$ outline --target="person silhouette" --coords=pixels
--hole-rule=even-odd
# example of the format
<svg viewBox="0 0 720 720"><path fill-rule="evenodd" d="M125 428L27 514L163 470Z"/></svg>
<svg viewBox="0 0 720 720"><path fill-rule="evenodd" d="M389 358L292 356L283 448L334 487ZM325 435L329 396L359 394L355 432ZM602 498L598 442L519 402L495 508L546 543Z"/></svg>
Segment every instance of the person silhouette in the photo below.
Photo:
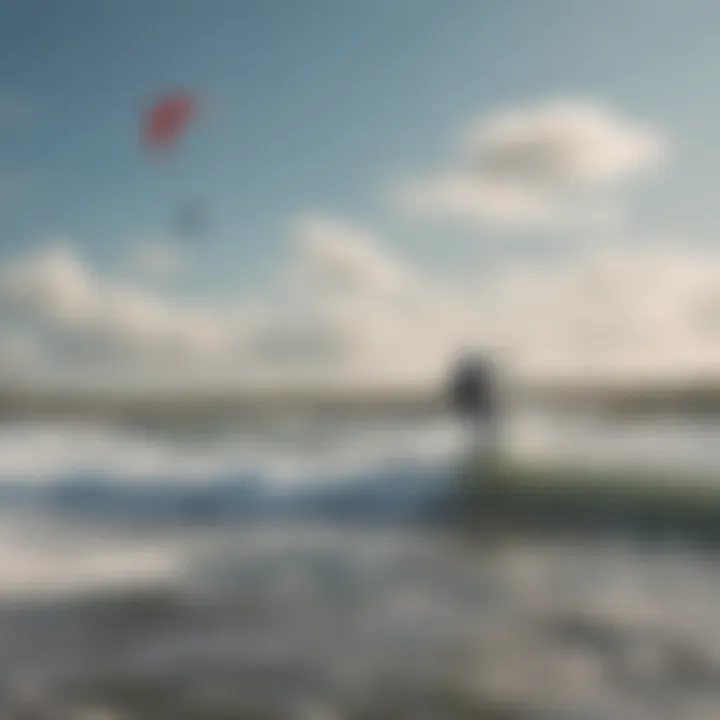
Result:
<svg viewBox="0 0 720 720"><path fill-rule="evenodd" d="M467 450L474 455L480 450L487 460L498 456L500 441L500 413L499 396L496 379L496 369L488 358L473 353L463 355L456 364L451 375L448 394L450 405L468 431L471 447Z"/></svg>

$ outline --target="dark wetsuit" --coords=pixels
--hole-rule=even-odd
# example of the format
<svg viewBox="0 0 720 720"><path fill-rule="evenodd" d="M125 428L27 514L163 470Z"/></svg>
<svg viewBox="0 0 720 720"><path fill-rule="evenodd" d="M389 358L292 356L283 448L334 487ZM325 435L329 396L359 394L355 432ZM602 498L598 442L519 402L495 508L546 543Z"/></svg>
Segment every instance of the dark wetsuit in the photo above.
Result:
<svg viewBox="0 0 720 720"><path fill-rule="evenodd" d="M498 410L496 392L492 370L488 363L478 360L467 360L460 363L451 379L450 394L450 401L455 411L465 418L489 421L495 418Z"/></svg>
<svg viewBox="0 0 720 720"><path fill-rule="evenodd" d="M500 450L501 438L500 409L494 369L485 359L466 358L457 365L451 378L449 390L449 400L453 409L457 413L468 433L469 453L474 454L482 452L486 459L497 457Z"/></svg>

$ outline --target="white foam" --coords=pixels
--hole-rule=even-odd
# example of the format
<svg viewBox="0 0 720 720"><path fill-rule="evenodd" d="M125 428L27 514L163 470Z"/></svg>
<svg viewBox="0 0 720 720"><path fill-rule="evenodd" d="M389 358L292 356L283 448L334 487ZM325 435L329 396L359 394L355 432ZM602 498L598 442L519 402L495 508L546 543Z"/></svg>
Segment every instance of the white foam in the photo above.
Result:
<svg viewBox="0 0 720 720"><path fill-rule="evenodd" d="M671 417L628 419L605 419L594 417L567 417L536 414L528 414L516 419L512 427L512 453L525 460L580 463L590 466L638 466L700 472L716 472L720 467L720 444L716 441L720 433L720 424L717 419L695 420L676 419Z"/></svg>
<svg viewBox="0 0 720 720"><path fill-rule="evenodd" d="M4 520L0 527L0 599L72 594L92 590L107 590L121 587L153 584L177 579L182 573L183 566L180 546L155 539L149 544L128 536L111 538L94 531L92 536L47 522Z"/></svg>
<svg viewBox="0 0 720 720"><path fill-rule="evenodd" d="M413 428L333 429L334 439L317 448L311 444L279 442L268 437L239 434L235 436L207 443L183 443L135 433L131 434L108 426L56 424L6 426L0 430L0 481L18 480L50 483L73 477L84 476L121 480L125 483L142 481L150 478L154 481L201 483L222 476L254 476L279 487L306 482L317 482L323 479L338 481L391 464L435 462L452 457L456 451L456 435L451 427L436 422Z"/></svg>
<svg viewBox="0 0 720 720"><path fill-rule="evenodd" d="M463 440L461 429L443 418L399 425L341 423L331 427L298 429L304 432L282 436L247 430L192 442L122 430L110 426L49 423L0 426L0 483L52 485L80 478L124 486L135 484L201 485L222 480L230 482L251 478L275 492L378 479L391 472L437 467L439 476L458 461ZM511 419L508 436L510 453L529 460L552 459L598 463L633 462L693 468L720 469L720 445L716 441L720 428L716 422L695 423L667 420L606 423L592 418L567 418L525 414Z"/></svg>

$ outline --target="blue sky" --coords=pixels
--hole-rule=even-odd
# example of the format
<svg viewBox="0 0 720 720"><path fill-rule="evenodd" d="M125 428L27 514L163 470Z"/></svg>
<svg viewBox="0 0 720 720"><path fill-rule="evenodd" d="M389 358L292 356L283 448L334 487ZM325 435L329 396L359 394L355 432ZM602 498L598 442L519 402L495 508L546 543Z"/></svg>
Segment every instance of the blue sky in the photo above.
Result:
<svg viewBox="0 0 720 720"><path fill-rule="evenodd" d="M371 0L361 3L327 0L161 0L115 3L71 0L61 3L27 0L5 3L0 18L0 53L5 101L26 104L29 118L21 128L5 128L2 149L4 182L20 186L4 213L3 251L12 252L51 235L68 236L96 261L109 263L132 237L164 232L172 206L188 196L202 198L208 213L208 226L197 268L196 289L232 286L270 264L280 251L288 219L307 209L334 212L386 227L403 250L433 263L448 250L438 230L404 226L388 208L383 196L386 183L402 172L441 158L457 126L488 110L559 94L595 98L668 128L678 145L673 171L643 204L648 223L689 232L713 233L720 219L714 191L720 57L715 32L720 16L717 3L634 0L620 2L429 0ZM171 169L148 164L137 150L137 118L150 97L178 85L196 90L215 111L188 136ZM483 238L452 246L477 256Z"/></svg>
<svg viewBox="0 0 720 720"><path fill-rule="evenodd" d="M561 97L596 102L656 128L667 140L668 158L662 169L632 189L632 226L638 234L673 236L713 243L720 225L718 150L720 53L716 30L720 25L720 6L711 0L609 0L601 3L572 0L166 0L128 0L124 2L8 0L0 6L0 209L3 219L0 252L7 262L61 238L94 268L110 277L125 271L131 247L142 238L164 236L174 210L188 198L199 198L207 215L206 233L189 248L191 269L176 280L171 293L209 302L262 293L287 251L289 230L297 217L313 212L346 219L381 234L383 247L426 271L449 276L485 267L489 257L543 253L543 229L531 227L520 233L407 219L392 200L392 185L447 164L464 126L491 113ZM138 147L138 124L141 113L158 93L179 87L195 90L211 111L192 128L170 164L149 163Z"/></svg>

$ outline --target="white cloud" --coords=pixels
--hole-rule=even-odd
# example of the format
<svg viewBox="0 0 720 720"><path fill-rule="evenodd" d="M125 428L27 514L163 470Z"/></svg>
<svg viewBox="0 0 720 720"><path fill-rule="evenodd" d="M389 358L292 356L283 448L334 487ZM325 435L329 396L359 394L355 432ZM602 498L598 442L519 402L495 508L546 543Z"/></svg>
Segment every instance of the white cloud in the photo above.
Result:
<svg viewBox="0 0 720 720"><path fill-rule="evenodd" d="M545 192L530 191L526 188L503 182L491 181L465 171L451 171L433 178L407 183L398 190L398 199L401 207L417 218L432 218L456 220L475 226L486 226L500 228L570 227L578 223L579 214L575 208Z"/></svg>
<svg viewBox="0 0 720 720"><path fill-rule="evenodd" d="M345 295L393 293L403 289L411 281L408 273L399 261L391 257L375 236L346 222L321 215L309 215L296 220L292 232L295 254L293 268L299 281L309 282L317 290Z"/></svg>
<svg viewBox="0 0 720 720"><path fill-rule="evenodd" d="M219 311L176 302L131 284L104 279L66 247L59 244L0 271L0 299L5 323L20 324L26 332L37 335L47 373L57 375L58 367L85 378L101 376L117 382L153 378L159 383L192 383L209 381L248 385L260 380L271 382L299 382L314 378L323 382L371 381L397 383L427 380L437 373L465 328L451 292L422 277L383 250L379 238L347 222L319 216L300 218L294 225L289 260L290 278L302 277L303 284L285 287L285 304L242 303Z"/></svg>
<svg viewBox="0 0 720 720"><path fill-rule="evenodd" d="M162 279L175 276L185 269L185 258L177 244L159 239L145 239L136 243L133 248L131 260L133 267L138 270L141 274L149 277Z"/></svg>
<svg viewBox="0 0 720 720"><path fill-rule="evenodd" d="M468 156L484 176L524 185L588 185L611 184L627 180L654 167L664 155L664 142L656 130L634 122L598 105L570 102L556 102L537 107L502 113L475 126L466 142Z"/></svg>
<svg viewBox="0 0 720 720"><path fill-rule="evenodd" d="M15 323L19 317L26 325L60 341L59 344L85 348L92 354L116 358L142 357L146 361L155 360L161 362L171 358L177 363L196 358L205 359L222 352L229 341L228 326L208 312L172 305L131 285L114 283L97 276L67 248L58 245L6 269L0 276L0 292L6 311L12 313Z"/></svg>
<svg viewBox="0 0 720 720"><path fill-rule="evenodd" d="M57 244L0 271L0 299L4 326L18 325L41 338L46 370L55 372L60 366L74 367L77 374L97 374L118 378L143 374L172 382L222 376L238 384L279 373L291 376L319 372L351 372L344 362L356 345L361 302L400 283L403 274L398 263L389 260L360 230L327 219L298 222L291 261L315 290L313 303L299 303L298 288L289 288L289 303L283 306L240 304L219 311L169 300L129 283L113 281L98 275L66 246Z"/></svg>
<svg viewBox="0 0 720 720"><path fill-rule="evenodd" d="M720 374L720 255L678 243L630 248L611 247L534 265L520 262L466 286L432 281L383 251L380 239L346 222L316 217L297 221L289 269L301 268L306 285L288 287L286 304L242 303L219 310L182 303L101 277L68 249L58 245L0 272L0 329L6 339L0 357L2 375L31 369L55 378L60 367L77 380L96 376L117 383L254 385L259 382L293 384L309 380L328 384L350 382L421 383L438 379L459 347L478 346L499 349L517 373L535 376L643 376Z"/></svg>
<svg viewBox="0 0 720 720"><path fill-rule="evenodd" d="M14 328L4 328L0 348L0 377L4 379L9 378L18 378L23 377L37 370L42 365L42 358L41 349L33 336Z"/></svg>
<svg viewBox="0 0 720 720"><path fill-rule="evenodd" d="M612 220L617 212L614 202L623 186L656 168L666 153L665 140L656 129L629 120L606 108L589 103L559 101L505 112L478 122L462 138L460 155L443 172L404 183L396 192L401 206L413 215L457 220L475 225L491 225L510 228L575 226Z"/></svg>
<svg viewBox="0 0 720 720"><path fill-rule="evenodd" d="M533 374L565 374L577 377L612 376L621 378L678 376L695 377L706 372L718 377L720 369L720 254L679 246L599 251L532 270L528 267L497 276L485 300L496 310L496 327L493 334L497 342L511 349L525 372Z"/></svg>

